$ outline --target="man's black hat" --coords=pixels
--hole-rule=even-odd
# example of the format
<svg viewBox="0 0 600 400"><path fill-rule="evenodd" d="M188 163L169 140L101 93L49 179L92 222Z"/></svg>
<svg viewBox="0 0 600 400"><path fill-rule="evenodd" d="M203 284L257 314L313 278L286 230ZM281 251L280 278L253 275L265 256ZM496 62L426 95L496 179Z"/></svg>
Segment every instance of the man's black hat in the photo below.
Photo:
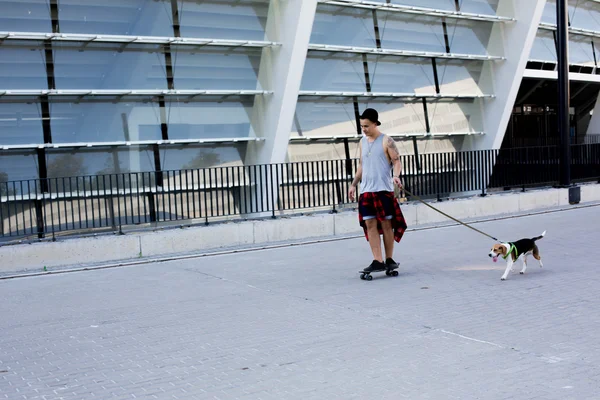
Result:
<svg viewBox="0 0 600 400"><path fill-rule="evenodd" d="M360 119L365 119L369 120L379 126L381 123L378 119L378 112L374 109L370 108L366 108L368 109L365 109L360 117Z"/></svg>

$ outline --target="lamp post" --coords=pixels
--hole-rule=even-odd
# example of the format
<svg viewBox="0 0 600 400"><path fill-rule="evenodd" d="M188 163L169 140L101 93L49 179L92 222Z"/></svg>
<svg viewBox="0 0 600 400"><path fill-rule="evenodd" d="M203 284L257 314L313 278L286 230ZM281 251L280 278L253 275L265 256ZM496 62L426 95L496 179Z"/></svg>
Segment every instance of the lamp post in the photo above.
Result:
<svg viewBox="0 0 600 400"><path fill-rule="evenodd" d="M569 120L570 98L569 87L568 34L568 0L556 0L557 30L557 49L558 71L558 131L560 139L560 178L559 182L561 187L569 187L571 183L570 170L570 125Z"/></svg>

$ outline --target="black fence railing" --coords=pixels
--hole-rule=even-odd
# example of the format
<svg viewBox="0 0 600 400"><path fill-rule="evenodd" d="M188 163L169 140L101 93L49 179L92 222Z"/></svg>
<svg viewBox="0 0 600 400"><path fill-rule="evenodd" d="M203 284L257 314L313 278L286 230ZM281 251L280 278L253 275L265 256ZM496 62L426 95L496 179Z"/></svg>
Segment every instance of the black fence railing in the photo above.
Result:
<svg viewBox="0 0 600 400"><path fill-rule="evenodd" d="M63 232L122 231L123 226L166 223L174 221L209 222L219 220L269 215L274 216L309 209L336 209L352 202L347 198L348 189L358 165L358 160L353 159L262 165L236 166L202 169L53 178L46 179L0 182L0 238L36 236L41 238ZM486 194L488 190L551 185L559 181L559 149L555 147L530 147L526 148L412 155L402 156L404 184L409 191L423 198L441 198L459 194ZM600 178L600 144L571 145L572 164L571 169L573 181L596 180Z"/></svg>

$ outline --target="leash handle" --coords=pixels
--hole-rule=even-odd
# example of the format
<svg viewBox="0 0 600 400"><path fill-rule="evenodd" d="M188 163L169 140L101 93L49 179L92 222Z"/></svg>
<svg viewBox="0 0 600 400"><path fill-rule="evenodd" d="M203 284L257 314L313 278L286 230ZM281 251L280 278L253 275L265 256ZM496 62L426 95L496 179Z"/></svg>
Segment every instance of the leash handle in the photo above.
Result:
<svg viewBox="0 0 600 400"><path fill-rule="evenodd" d="M428 207L452 220L477 232L497 242L502 243L498 239L469 225L457 219L438 209L432 206L426 202L418 196L413 194L405 188L403 186L402 190L409 195L413 197Z"/></svg>

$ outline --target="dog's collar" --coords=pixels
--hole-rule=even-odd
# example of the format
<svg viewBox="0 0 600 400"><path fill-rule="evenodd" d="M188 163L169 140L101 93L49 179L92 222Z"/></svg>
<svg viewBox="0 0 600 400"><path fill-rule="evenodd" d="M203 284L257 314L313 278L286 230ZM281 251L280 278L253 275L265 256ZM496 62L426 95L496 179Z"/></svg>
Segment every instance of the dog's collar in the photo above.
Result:
<svg viewBox="0 0 600 400"><path fill-rule="evenodd" d="M510 245L509 249L507 253L503 258L504 259L508 258L508 257L514 249L515 253L515 257L519 256L518 255L518 252L514 244L513 243L509 243Z"/></svg>

